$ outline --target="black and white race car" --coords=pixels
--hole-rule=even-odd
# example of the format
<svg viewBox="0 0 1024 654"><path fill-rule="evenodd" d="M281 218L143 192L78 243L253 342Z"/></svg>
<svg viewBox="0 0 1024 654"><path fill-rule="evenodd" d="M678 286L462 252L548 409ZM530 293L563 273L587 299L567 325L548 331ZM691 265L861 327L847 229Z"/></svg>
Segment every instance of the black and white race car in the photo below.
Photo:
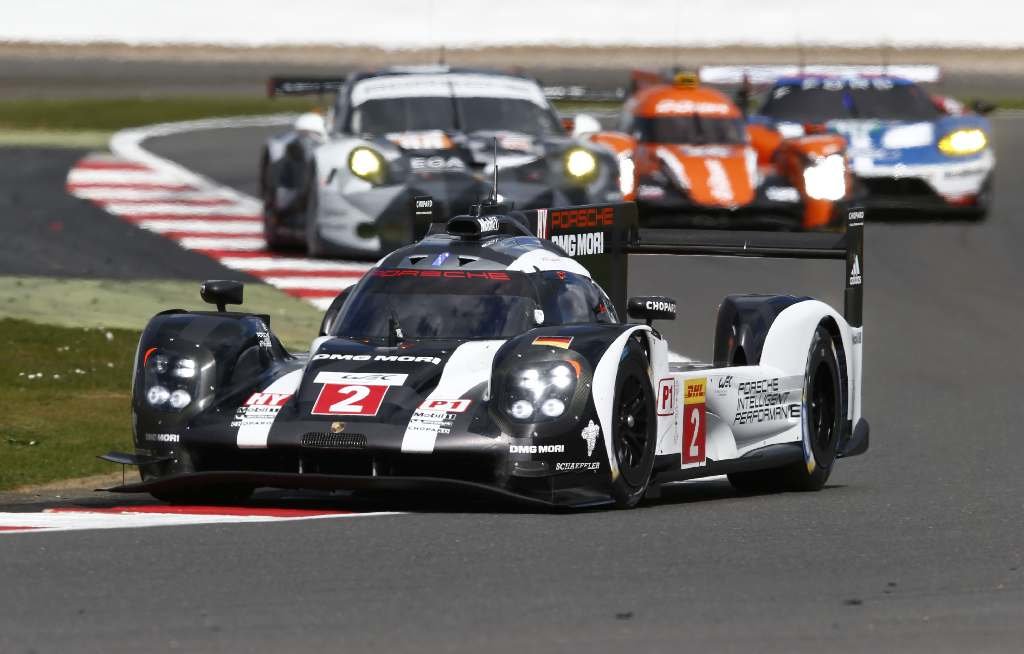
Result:
<svg viewBox="0 0 1024 654"><path fill-rule="evenodd" d="M326 118L316 114L300 115L292 130L269 139L264 146L260 167L267 244L272 248L301 245L313 256L378 256L422 237L429 225L416 221L410 209L412 196L429 195L451 215L468 212L470 205L490 195L496 164L504 198L522 209L578 205L622 199L618 159L605 148L567 133L538 83L531 78L489 71L432 66L396 68L355 74L343 79L273 79L270 86L273 95L337 92Z"/></svg>
<svg viewBox="0 0 1024 654"><path fill-rule="evenodd" d="M706 232L659 237L636 230L636 205L625 203L511 213L496 205L478 205L472 213L433 223L425 239L389 254L331 305L309 353L288 353L273 333L267 315L223 310L243 300L239 282L205 282L202 298L218 305L218 312L164 311L153 318L141 336L135 363L132 400L135 452L106 454L107 460L140 466L142 481L110 489L122 492L147 492L166 500L239 499L261 486L329 490L426 489L488 492L548 505L630 507L665 482L724 474L741 490L772 488L820 489L838 459L866 451L869 427L861 416L863 212L851 212L846 235ZM625 297L629 253L842 258L847 264L845 313L814 299L793 296L729 295L719 311L713 364L670 363L668 345L652 321L674 319L677 301L663 297ZM417 202L428 220L430 200Z"/></svg>

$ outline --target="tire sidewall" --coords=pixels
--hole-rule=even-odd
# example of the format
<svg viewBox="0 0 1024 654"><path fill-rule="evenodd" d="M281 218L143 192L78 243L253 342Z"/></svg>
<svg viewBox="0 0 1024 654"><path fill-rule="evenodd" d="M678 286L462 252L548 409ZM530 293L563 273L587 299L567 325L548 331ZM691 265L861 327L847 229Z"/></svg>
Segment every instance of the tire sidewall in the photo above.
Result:
<svg viewBox="0 0 1024 654"><path fill-rule="evenodd" d="M836 459L836 453L845 415L843 411L842 392L838 354L834 340L827 330L820 325L816 330L812 339L805 374L803 396L801 409L802 445L804 456L804 465L809 482L814 486L823 486L829 475ZM810 402L817 374L828 374L832 377L833 399L833 433L827 444L823 448L818 442L818 438L813 425ZM819 369L824 362L826 371Z"/></svg>
<svg viewBox="0 0 1024 654"><path fill-rule="evenodd" d="M654 401L654 393L643 357L631 343L627 355L620 366L615 385L612 420L612 456L616 456L616 465L620 468L620 472L612 484L612 495L618 508L629 508L635 506L642 498L649 484L654 464L657 435L656 416ZM646 446L640 468L630 475L635 478L631 481L621 472L621 465L617 459L618 421L620 395L626 379L634 376L639 379L645 398L648 429Z"/></svg>

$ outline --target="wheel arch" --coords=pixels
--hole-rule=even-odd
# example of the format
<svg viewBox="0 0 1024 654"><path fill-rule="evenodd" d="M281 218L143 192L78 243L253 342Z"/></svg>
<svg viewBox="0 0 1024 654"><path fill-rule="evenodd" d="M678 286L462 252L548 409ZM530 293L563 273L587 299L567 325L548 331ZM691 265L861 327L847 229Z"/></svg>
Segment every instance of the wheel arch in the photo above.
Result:
<svg viewBox="0 0 1024 654"><path fill-rule="evenodd" d="M852 351L852 331L842 315L821 301L808 299L789 306L778 314L772 324L765 339L759 363L763 365L773 367L789 375L805 375L810 343L817 328L822 325L833 337L840 363L843 391L843 403L847 420L851 420L851 403L850 391L853 387L852 371L847 354Z"/></svg>

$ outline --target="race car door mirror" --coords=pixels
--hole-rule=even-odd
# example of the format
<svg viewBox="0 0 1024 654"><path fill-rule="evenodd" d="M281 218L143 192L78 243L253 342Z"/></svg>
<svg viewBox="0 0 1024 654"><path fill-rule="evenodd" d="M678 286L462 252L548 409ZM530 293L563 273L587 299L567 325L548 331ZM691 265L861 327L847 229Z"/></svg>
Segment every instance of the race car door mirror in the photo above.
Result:
<svg viewBox="0 0 1024 654"><path fill-rule="evenodd" d="M971 109L976 113L982 115L988 114L995 110L996 106L995 104L981 100L974 100L970 105Z"/></svg>
<svg viewBox="0 0 1024 654"><path fill-rule="evenodd" d="M629 318L644 320L649 325L655 320L674 320L676 316L676 301L671 298L660 296L639 296L628 299L627 311Z"/></svg>
<svg viewBox="0 0 1024 654"><path fill-rule="evenodd" d="M227 304L240 305L243 301L243 292L244 286L242 282L231 280L207 280L202 283L200 293L203 300L208 303L215 304L219 312L225 312Z"/></svg>
<svg viewBox="0 0 1024 654"><path fill-rule="evenodd" d="M574 137L578 137L587 136L602 131L602 127L600 123L594 116L587 114L577 114L573 120L571 132Z"/></svg>

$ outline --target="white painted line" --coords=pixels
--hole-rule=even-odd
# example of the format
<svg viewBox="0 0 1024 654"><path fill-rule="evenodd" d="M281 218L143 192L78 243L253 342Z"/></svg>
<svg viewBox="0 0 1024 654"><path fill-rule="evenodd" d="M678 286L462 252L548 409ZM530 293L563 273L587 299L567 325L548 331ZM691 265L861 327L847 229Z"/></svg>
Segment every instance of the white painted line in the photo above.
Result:
<svg viewBox="0 0 1024 654"><path fill-rule="evenodd" d="M296 289L319 290L335 290L339 291L358 282L358 278L332 277L264 277L264 281L269 284L278 288L286 290Z"/></svg>
<svg viewBox="0 0 1024 654"><path fill-rule="evenodd" d="M101 183L120 184L134 183L139 184L179 184L184 182L170 173L154 171L103 169L75 168L68 174L67 183L71 185L88 183L93 184Z"/></svg>
<svg viewBox="0 0 1024 654"><path fill-rule="evenodd" d="M162 215L200 216L204 215L237 216L259 218L250 205L238 204L209 206L203 205L193 205L169 202L170 203L114 203L103 205L106 210L117 215L131 216Z"/></svg>
<svg viewBox="0 0 1024 654"><path fill-rule="evenodd" d="M164 175L171 176L177 181L201 190L215 189L222 191L241 202L255 202L261 207L254 197L224 186L143 148L142 142L151 138L201 130L269 126L285 126L293 122L297 115L291 113L248 117L220 118L157 124L118 131L111 137L110 146L111 152L124 159L146 165Z"/></svg>
<svg viewBox="0 0 1024 654"><path fill-rule="evenodd" d="M225 237L185 237L178 241L183 248L194 250L217 250L240 251L260 251L265 250L266 244L263 238Z"/></svg>
<svg viewBox="0 0 1024 654"><path fill-rule="evenodd" d="M199 220L150 219L140 221L136 224L141 228L158 233L173 232L178 232L198 234L204 233L215 234L243 234L247 235L262 234L263 228L261 221L237 220Z"/></svg>
<svg viewBox="0 0 1024 654"><path fill-rule="evenodd" d="M218 191L194 191L155 189L147 189L116 187L87 187L79 189L74 189L74 194L79 197L107 204L123 201L142 201L211 202L224 201L229 202L233 199L226 194Z"/></svg>
<svg viewBox="0 0 1024 654"><path fill-rule="evenodd" d="M371 264L350 263L311 259L303 259L291 257L232 257L228 256L219 260L224 266L234 269L249 271L253 270L270 272L279 271L314 272L344 272L363 273L371 268Z"/></svg>
<svg viewBox="0 0 1024 654"><path fill-rule="evenodd" d="M103 529L140 528L149 527L218 524L258 523L349 518L369 516L398 515L394 512L354 513L328 512L310 515L298 515L285 517L272 515L253 515L193 513L170 512L166 513L147 512L143 513L117 512L62 511L37 513L0 513L0 534L19 534L44 532Z"/></svg>
<svg viewBox="0 0 1024 654"><path fill-rule="evenodd" d="M330 306L333 301L333 298L306 298L306 301L312 304L317 308L325 312Z"/></svg>

